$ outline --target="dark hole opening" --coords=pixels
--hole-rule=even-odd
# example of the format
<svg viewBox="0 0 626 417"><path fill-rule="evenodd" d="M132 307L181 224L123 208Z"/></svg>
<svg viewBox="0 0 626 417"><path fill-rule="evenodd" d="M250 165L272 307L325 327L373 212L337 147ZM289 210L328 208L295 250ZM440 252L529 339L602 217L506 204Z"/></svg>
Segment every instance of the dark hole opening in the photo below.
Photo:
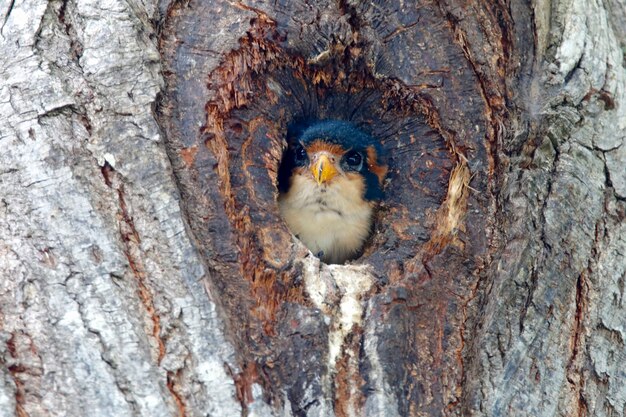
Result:
<svg viewBox="0 0 626 417"><path fill-rule="evenodd" d="M283 221L275 197L286 189L285 179L280 177L289 149L289 143L303 126L319 120L338 120L350 122L359 130L376 139L386 153L389 170L383 183L384 195L374 214L371 231L362 247L346 260L369 263L380 271L388 270L389 252L393 251L396 259L410 257L418 246L427 241L434 213L445 198L447 182L453 162L449 149L440 133L428 123L427 115L411 104L415 102L415 93L407 93L398 81L374 79L363 65L362 70L344 70L341 63L331 62L322 67L307 65L300 58L282 57L262 71L247 74L245 78L245 105L236 106L224 116L223 125L231 161L230 180L233 188L244 189L250 177L260 179L253 184L255 196L263 195L267 201L259 207L251 207L244 197L251 193L245 189L235 199L236 210L248 210L252 222ZM268 157L273 161L272 175L267 175Z"/></svg>

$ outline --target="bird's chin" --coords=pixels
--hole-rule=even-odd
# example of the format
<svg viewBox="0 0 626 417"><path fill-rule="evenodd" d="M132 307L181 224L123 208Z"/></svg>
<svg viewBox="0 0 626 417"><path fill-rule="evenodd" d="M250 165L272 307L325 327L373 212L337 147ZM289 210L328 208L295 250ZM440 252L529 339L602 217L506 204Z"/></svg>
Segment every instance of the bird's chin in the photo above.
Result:
<svg viewBox="0 0 626 417"><path fill-rule="evenodd" d="M317 183L314 185L316 190L320 193L326 193L333 185L332 183L326 182L327 183L317 184Z"/></svg>
<svg viewBox="0 0 626 417"><path fill-rule="evenodd" d="M363 180L356 181L344 176L338 176L331 181L321 184L303 176L294 176L289 192L281 195L278 201L281 212L291 231L315 254L323 253L322 260L331 263L340 263L355 256L361 249L365 240L369 234L373 204L363 199Z"/></svg>

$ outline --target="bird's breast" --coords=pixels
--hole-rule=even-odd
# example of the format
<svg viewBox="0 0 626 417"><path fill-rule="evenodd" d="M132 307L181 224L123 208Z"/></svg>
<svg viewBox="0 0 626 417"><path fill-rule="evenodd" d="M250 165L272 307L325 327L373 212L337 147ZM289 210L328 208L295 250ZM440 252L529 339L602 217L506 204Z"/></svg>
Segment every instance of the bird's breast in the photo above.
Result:
<svg viewBox="0 0 626 417"><path fill-rule="evenodd" d="M371 203L363 199L363 189L364 185L362 179L342 177L335 179L332 183L320 185L305 176L297 175L293 177L291 186L288 191L279 197L279 204L281 213L291 230L314 254L319 255L324 261L332 263L342 262L354 255L360 250L369 234L373 208Z"/></svg>

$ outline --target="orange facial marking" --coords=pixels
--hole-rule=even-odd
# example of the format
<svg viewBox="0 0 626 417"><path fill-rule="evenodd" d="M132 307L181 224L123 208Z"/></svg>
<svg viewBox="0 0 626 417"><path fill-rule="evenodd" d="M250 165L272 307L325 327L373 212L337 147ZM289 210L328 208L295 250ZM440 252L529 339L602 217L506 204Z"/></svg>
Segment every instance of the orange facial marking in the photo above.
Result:
<svg viewBox="0 0 626 417"><path fill-rule="evenodd" d="M369 170L377 176L380 184L382 184L386 175L388 171L387 165L377 165L377 154L375 148L371 146L367 148L368 166Z"/></svg>
<svg viewBox="0 0 626 417"><path fill-rule="evenodd" d="M324 151L336 155L341 156L345 151L341 145L328 143L323 141L322 139L319 139L310 144L306 149L310 155L315 153Z"/></svg>

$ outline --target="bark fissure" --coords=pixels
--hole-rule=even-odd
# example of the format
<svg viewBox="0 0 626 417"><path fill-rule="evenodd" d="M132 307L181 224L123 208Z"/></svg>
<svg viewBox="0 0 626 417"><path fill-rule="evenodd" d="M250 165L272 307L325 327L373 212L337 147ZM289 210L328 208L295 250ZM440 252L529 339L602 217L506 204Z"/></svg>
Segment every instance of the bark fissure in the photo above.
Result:
<svg viewBox="0 0 626 417"><path fill-rule="evenodd" d="M140 247L141 243L141 239L135 226L133 217L130 213L126 200L123 181L108 162L105 162L101 170L106 185L117 192L120 221L119 226L119 230L124 246L124 253L129 263L133 275L137 284L139 297L143 304L153 324L152 335L156 342L158 347L156 357L159 364L165 355L166 350L164 341L161 337L160 318L156 311L153 296L146 284L146 278L145 269L140 255L142 250Z"/></svg>
<svg viewBox="0 0 626 417"><path fill-rule="evenodd" d="M13 9L15 4L15 0L10 0L6 11L4 15L3 20L2 26L0 26L0 35L1 33L4 39L3 31L6 24Z"/></svg>
<svg viewBox="0 0 626 417"><path fill-rule="evenodd" d="M167 387L169 391L172 395L175 401L176 405L178 409L178 417L186 417L186 406L184 397L178 392L177 385L180 382L179 375L181 371L180 368L177 372L169 371L167 373Z"/></svg>
<svg viewBox="0 0 626 417"><path fill-rule="evenodd" d="M138 295L152 323L152 331L151 335L157 344L156 361L159 367L166 354L166 347L161 328L161 318L155 307L154 296L147 283L146 269L142 260L141 238L135 225L134 220L127 203L123 179L106 160L100 169L106 185L117 193L119 214L119 231L124 248L124 252L137 285ZM166 386L171 395L177 407L179 416L185 416L186 405L183 398L177 390L176 385L177 376L179 371L167 370L166 375Z"/></svg>
<svg viewBox="0 0 626 417"><path fill-rule="evenodd" d="M15 391L14 395L15 401L15 412L18 417L29 417L29 415L24 408L26 401L25 394L26 388L21 375L21 374L29 372L25 366L20 364L15 340L16 334L12 332L6 343L7 350L15 364L8 364L7 369L12 380L15 386ZM27 337L29 335L21 335Z"/></svg>

